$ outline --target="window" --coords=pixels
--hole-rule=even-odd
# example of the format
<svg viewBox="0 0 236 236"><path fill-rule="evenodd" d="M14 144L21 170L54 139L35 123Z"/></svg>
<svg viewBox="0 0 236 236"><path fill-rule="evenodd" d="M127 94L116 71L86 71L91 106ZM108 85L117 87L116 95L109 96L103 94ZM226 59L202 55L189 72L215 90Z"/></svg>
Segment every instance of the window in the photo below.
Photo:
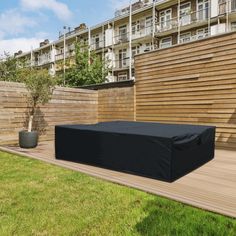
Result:
<svg viewBox="0 0 236 236"><path fill-rule="evenodd" d="M128 79L127 72L120 72L122 73L118 73L118 81L124 81Z"/></svg>
<svg viewBox="0 0 236 236"><path fill-rule="evenodd" d="M145 46L144 52L146 52L151 51L152 47L152 43L146 43Z"/></svg>
<svg viewBox="0 0 236 236"><path fill-rule="evenodd" d="M209 5L208 0L198 0L197 3L197 19L200 20L204 20L208 19L209 15Z"/></svg>
<svg viewBox="0 0 236 236"><path fill-rule="evenodd" d="M100 45L100 39L98 33L96 36L95 34L92 38L92 45L93 47L91 48L95 49L99 49Z"/></svg>
<svg viewBox="0 0 236 236"><path fill-rule="evenodd" d="M180 5L180 10L179 14L180 18L180 24L182 25L186 25L191 23L191 3L185 3Z"/></svg>
<svg viewBox="0 0 236 236"><path fill-rule="evenodd" d="M119 51L119 68L122 68L128 65L127 56L127 49L122 49L120 50Z"/></svg>
<svg viewBox="0 0 236 236"><path fill-rule="evenodd" d="M219 10L219 15L224 14L226 13L227 5L227 1L225 0L219 0L219 8L218 6Z"/></svg>
<svg viewBox="0 0 236 236"><path fill-rule="evenodd" d="M135 34L140 32L140 22L138 21L134 22L132 24L132 35L136 35Z"/></svg>
<svg viewBox="0 0 236 236"><path fill-rule="evenodd" d="M167 37L169 38L165 38L161 39L160 44L160 48L166 48L172 46L172 37Z"/></svg>
<svg viewBox="0 0 236 236"><path fill-rule="evenodd" d="M231 29L232 31L236 31L236 22L232 22L231 25Z"/></svg>
<svg viewBox="0 0 236 236"><path fill-rule="evenodd" d="M202 28L204 29L199 29L196 31L196 35L197 39L201 39L206 37L209 36L209 32L208 28Z"/></svg>
<svg viewBox="0 0 236 236"><path fill-rule="evenodd" d="M231 0L231 11L236 11L236 0Z"/></svg>
<svg viewBox="0 0 236 236"><path fill-rule="evenodd" d="M140 46L134 46L136 47L132 47L132 58L136 55L140 53Z"/></svg>
<svg viewBox="0 0 236 236"><path fill-rule="evenodd" d="M127 41L128 37L127 39L127 29L126 25L124 26L119 27L119 37L122 42L125 41Z"/></svg>
<svg viewBox="0 0 236 236"><path fill-rule="evenodd" d="M152 16L148 17L147 17L145 21L145 28L146 34L151 34L152 32L152 28L153 24L152 20L153 20Z"/></svg>
<svg viewBox="0 0 236 236"><path fill-rule="evenodd" d="M189 31L188 33L184 33L180 34L179 43L183 43L191 41L191 34Z"/></svg>
<svg viewBox="0 0 236 236"><path fill-rule="evenodd" d="M172 13L171 9L170 9L160 12L160 17L159 22L160 20L160 26L161 30L168 30L172 28L171 17L172 19Z"/></svg>

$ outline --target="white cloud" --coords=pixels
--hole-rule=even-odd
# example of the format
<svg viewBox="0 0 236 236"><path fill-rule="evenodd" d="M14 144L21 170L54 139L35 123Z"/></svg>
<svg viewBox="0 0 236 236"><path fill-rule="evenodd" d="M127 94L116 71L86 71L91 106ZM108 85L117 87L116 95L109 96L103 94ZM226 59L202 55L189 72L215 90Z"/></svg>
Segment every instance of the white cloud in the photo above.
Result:
<svg viewBox="0 0 236 236"><path fill-rule="evenodd" d="M1 40L0 43L0 55L3 55L4 51L9 53L12 54L20 50L24 51L22 52L27 52L31 50L31 46L33 48L38 48L39 46L39 42L43 41L43 39L33 38L14 38L12 39Z"/></svg>
<svg viewBox="0 0 236 236"><path fill-rule="evenodd" d="M15 36L20 33L24 33L26 29L32 27L36 25L36 22L31 18L23 15L16 9L12 9L1 13L0 16L0 39L7 35L7 36L11 35L15 35Z"/></svg>
<svg viewBox="0 0 236 236"><path fill-rule="evenodd" d="M64 21L71 19L72 15L72 13L68 7L65 3L62 3L57 0L21 0L21 4L24 10L35 10L46 9L50 10L60 19Z"/></svg>

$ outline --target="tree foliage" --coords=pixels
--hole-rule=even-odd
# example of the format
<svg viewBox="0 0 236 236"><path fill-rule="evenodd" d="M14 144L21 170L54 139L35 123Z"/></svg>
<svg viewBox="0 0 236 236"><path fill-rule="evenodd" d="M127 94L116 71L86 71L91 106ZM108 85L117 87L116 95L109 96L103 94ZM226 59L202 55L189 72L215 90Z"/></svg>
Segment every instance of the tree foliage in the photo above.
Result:
<svg viewBox="0 0 236 236"><path fill-rule="evenodd" d="M5 81L17 82L21 82L25 84L27 91L28 89L27 100L29 108L29 116L28 131L30 132L32 128L33 119L35 114L35 111L38 105L47 103L51 98L52 93L55 86L58 81L57 77L52 77L48 72L48 70L30 68L26 64L24 60L19 60L14 57L11 57L7 52L0 58L0 80Z"/></svg>
<svg viewBox="0 0 236 236"><path fill-rule="evenodd" d="M47 103L50 99L54 88L56 83L56 79L49 74L47 70L25 69L24 73L21 74L24 75L24 79L23 77L22 80L26 87L29 92L29 98L32 104L37 106L39 104L43 104Z"/></svg>
<svg viewBox="0 0 236 236"><path fill-rule="evenodd" d="M28 105L30 109L30 117L29 121L28 130L30 132L32 128L32 124L35 113L35 110L38 105L47 103L50 99L57 81L56 78L49 75L48 70L39 70L26 68L21 71L19 78L20 77L21 77L21 81L25 84L26 88L28 91Z"/></svg>
<svg viewBox="0 0 236 236"><path fill-rule="evenodd" d="M70 65L71 68L66 70L65 79L65 84L68 86L76 87L78 86L95 84L104 83L108 74L109 68L108 64L109 62L104 59L100 57L93 51L89 52L88 47L87 45L76 44L75 51L75 61L74 65Z"/></svg>
<svg viewBox="0 0 236 236"><path fill-rule="evenodd" d="M8 81L19 82L19 75L20 71L24 66L25 62L24 61L20 61L13 57L8 53L4 52L4 56L3 54L0 58L0 80L3 81Z"/></svg>

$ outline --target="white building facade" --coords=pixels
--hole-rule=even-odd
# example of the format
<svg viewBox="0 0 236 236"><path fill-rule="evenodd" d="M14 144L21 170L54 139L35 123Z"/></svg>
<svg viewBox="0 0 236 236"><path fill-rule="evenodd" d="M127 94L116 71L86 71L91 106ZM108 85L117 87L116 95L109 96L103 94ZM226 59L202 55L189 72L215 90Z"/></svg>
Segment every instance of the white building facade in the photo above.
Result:
<svg viewBox="0 0 236 236"><path fill-rule="evenodd" d="M92 27L87 27L83 24L73 30L60 35L58 40L50 43L46 40L42 42L39 48L35 49L31 52L23 53L15 57L27 59L29 65L38 67L47 68L52 75L56 73L62 73L65 61L69 59L73 64L73 58L75 54L75 42L81 42L89 44L89 49L94 51L103 58L109 61L111 69L107 78L111 82L135 79L134 56L137 54L143 53L158 49L165 48L184 43L236 30L236 0L191 0L187 1L175 0L159 0L155 1L149 0L140 0L130 5L125 6L115 12L115 17L107 21Z"/></svg>

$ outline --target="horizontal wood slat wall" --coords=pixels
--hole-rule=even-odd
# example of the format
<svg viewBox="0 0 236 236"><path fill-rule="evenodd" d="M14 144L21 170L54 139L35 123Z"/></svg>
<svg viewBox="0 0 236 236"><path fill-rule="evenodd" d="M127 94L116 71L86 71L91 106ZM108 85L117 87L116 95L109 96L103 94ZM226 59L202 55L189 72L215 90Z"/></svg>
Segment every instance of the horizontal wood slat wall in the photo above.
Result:
<svg viewBox="0 0 236 236"><path fill-rule="evenodd" d="M117 88L103 89L98 91L98 121L101 122L107 121L122 120L126 120L133 121L134 119L134 87L132 86L130 87Z"/></svg>
<svg viewBox="0 0 236 236"><path fill-rule="evenodd" d="M52 100L47 104L41 107L37 112L35 120L39 125L41 133L41 140L49 140L53 139L54 131L54 126L60 124L94 123L97 123L97 108L98 96L97 91L67 88L56 88L52 97ZM27 111L26 97L27 92L24 86L20 83L0 82L0 145L17 143L18 139L18 131L22 130L26 121Z"/></svg>
<svg viewBox="0 0 236 236"><path fill-rule="evenodd" d="M159 50L149 53L137 56L135 59L136 77L136 117L137 121L151 121L167 123L184 123L208 125L213 125L217 126L217 146L225 148L236 148L236 33L229 34L210 38L199 41L176 46L171 48Z"/></svg>

